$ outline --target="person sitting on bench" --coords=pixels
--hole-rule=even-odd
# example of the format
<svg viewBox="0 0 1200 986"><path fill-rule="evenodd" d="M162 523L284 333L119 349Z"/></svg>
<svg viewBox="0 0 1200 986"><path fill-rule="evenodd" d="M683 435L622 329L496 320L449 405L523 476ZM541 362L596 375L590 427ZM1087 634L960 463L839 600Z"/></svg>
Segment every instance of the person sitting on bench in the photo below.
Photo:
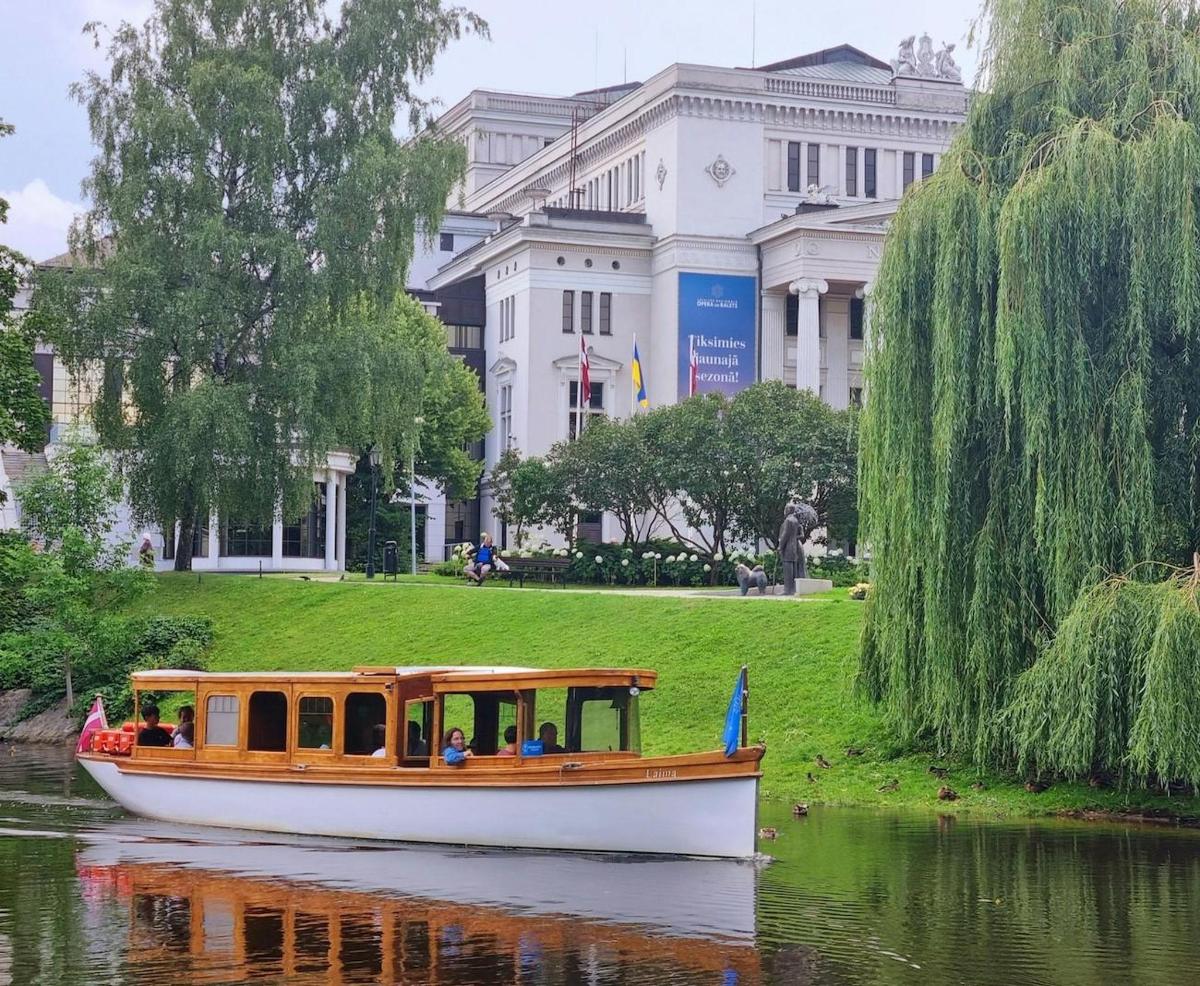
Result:
<svg viewBox="0 0 1200 986"><path fill-rule="evenodd" d="M464 575L476 584L482 584L487 575L495 568L498 557L498 553L493 544L491 534L484 533L481 538L481 544L477 547L469 549L467 553L468 563L464 569Z"/></svg>

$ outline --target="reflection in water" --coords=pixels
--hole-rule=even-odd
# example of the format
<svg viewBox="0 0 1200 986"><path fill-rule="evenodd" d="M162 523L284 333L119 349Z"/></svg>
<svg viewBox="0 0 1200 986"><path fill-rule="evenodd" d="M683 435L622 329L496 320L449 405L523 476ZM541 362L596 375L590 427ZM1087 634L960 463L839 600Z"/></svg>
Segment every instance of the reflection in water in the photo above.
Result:
<svg viewBox="0 0 1200 986"><path fill-rule="evenodd" d="M405 848L191 829L123 817L76 775L68 758L0 748L0 983L254 982L287 983L525 984L594 983L979 984L1194 983L1200 952L1200 832L1056 822L984 823L961 818L823 809L795 821L778 808L764 807L763 822L779 829L772 865L748 868L681 861L628 862L573 856Z"/></svg>
<svg viewBox="0 0 1200 986"><path fill-rule="evenodd" d="M181 974L190 982L258 980L290 982L453 984L504 984L592 981L760 983L754 949L706 941L658 938L637 929L547 917L528 917L449 903L361 894L142 863L95 866L78 861L77 879L91 906L129 919L121 971L141 981Z"/></svg>

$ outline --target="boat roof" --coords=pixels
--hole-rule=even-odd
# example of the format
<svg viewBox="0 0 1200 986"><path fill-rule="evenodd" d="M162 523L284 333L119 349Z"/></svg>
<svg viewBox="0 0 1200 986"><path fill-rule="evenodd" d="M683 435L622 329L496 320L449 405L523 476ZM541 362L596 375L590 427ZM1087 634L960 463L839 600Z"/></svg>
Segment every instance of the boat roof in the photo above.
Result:
<svg viewBox="0 0 1200 986"><path fill-rule="evenodd" d="M653 689L657 676L656 671L644 669L586 668L564 669L542 669L514 666L474 666L454 665L390 666L358 666L349 671L307 671L208 672L182 669L157 669L134 672L131 677L134 684L162 686L168 684L231 683L307 681L344 682L383 677L406 678L427 677L443 691L470 684L491 690L509 683L529 688L575 685L612 685L633 684Z"/></svg>

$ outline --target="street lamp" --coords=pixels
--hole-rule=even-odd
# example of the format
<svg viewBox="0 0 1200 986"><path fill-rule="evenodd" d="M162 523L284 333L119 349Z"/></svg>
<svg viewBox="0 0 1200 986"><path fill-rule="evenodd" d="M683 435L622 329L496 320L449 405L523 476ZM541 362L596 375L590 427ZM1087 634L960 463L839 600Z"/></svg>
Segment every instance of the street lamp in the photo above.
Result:
<svg viewBox="0 0 1200 986"><path fill-rule="evenodd" d="M410 448L410 560L411 574L415 576L417 572L416 531L415 511L416 507L415 458L415 451L419 437L419 429L424 423L423 416L416 416L414 420L415 432Z"/></svg>
<svg viewBox="0 0 1200 986"><path fill-rule="evenodd" d="M375 549L377 498L377 474L381 459L381 453L377 446L373 445L369 452L369 458L371 470L371 499L370 520L368 544L368 555L365 575L367 579L373 579L375 575Z"/></svg>

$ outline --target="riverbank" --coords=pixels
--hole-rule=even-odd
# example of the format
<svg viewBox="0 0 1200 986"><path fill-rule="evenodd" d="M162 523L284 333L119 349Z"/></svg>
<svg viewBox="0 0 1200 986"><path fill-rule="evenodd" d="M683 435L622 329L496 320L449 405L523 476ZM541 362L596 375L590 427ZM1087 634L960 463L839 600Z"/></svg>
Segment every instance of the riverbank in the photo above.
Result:
<svg viewBox="0 0 1200 986"><path fill-rule="evenodd" d="M647 754L668 754L717 745L730 690L740 664L750 665L750 738L767 742L762 793L769 798L813 804L915 808L942 813L968 811L997 815L1084 812L1162 811L1200 817L1200 800L1059 783L1040 793L1025 791L1023 783L927 755L898 754L874 708L853 692L863 605L848 598L844 590L796 601L757 599L620 595L608 591L471 588L439 580L391 583L325 582L289 578L165 575L156 591L139 602L136 612L210 616L216 633L209 664L216 671L344 669L357 664L510 664L540 666L645 666L660 672L660 688L643 704L643 735ZM959 797L939 801L938 790L948 785ZM930 772L931 765L948 771L945 778Z"/></svg>

